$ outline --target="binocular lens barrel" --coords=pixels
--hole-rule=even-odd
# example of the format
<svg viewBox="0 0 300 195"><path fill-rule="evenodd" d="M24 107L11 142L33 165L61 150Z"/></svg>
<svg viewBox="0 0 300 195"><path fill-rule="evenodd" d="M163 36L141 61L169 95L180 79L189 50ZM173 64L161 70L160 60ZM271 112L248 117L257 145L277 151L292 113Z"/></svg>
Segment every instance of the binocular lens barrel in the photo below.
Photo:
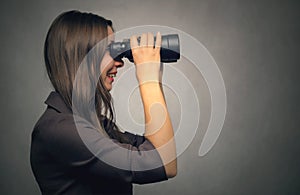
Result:
<svg viewBox="0 0 300 195"><path fill-rule="evenodd" d="M163 35L162 38L160 54L161 58L161 62L169 63L172 62L177 62L178 59L180 59L180 47L179 38L178 34L171 34L167 35ZM130 43L130 39L124 39L123 42L115 42L109 45L110 54L116 61L120 61L124 57L129 59L129 61L133 62L133 57L131 51ZM154 46L156 41L156 37L154 37ZM140 41L140 37L139 36L138 41L139 42Z"/></svg>

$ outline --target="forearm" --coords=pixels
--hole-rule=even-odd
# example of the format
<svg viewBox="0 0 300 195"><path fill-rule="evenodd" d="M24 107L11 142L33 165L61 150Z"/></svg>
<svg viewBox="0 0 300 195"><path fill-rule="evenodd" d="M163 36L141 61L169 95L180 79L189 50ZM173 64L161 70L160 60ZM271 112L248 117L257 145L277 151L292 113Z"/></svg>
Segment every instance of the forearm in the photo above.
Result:
<svg viewBox="0 0 300 195"><path fill-rule="evenodd" d="M174 133L171 121L165 101L163 93L160 86L159 82L148 82L140 84L140 91L143 103L144 108L145 120L145 136L155 147L158 151L161 157L165 167L166 172L169 177L173 177L176 175L177 171L176 148L174 138Z"/></svg>
<svg viewBox="0 0 300 195"><path fill-rule="evenodd" d="M175 148L174 134L172 125L159 81L162 75L160 71L160 57L161 37L160 33L157 33L155 47L154 47L154 40L152 32L151 33L141 35L140 43L138 43L136 36L132 36L130 41L132 53L136 67L136 73L139 85L144 108L145 120L145 137L154 145L161 157L168 177L174 177L177 173L176 146Z"/></svg>

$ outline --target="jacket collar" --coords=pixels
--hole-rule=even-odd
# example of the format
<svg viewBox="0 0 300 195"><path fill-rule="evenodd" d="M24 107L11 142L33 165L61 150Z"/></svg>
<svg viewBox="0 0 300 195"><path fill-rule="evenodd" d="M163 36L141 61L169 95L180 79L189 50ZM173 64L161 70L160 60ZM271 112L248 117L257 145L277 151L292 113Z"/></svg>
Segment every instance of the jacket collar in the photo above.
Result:
<svg viewBox="0 0 300 195"><path fill-rule="evenodd" d="M46 104L61 113L72 113L71 109L67 107L67 106L60 94L58 92L52 91L46 100L45 103Z"/></svg>

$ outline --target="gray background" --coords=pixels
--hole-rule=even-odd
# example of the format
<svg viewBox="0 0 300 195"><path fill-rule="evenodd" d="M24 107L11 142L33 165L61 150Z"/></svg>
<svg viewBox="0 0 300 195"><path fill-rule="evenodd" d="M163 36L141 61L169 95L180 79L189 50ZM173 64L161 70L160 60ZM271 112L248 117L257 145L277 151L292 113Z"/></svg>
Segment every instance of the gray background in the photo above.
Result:
<svg viewBox="0 0 300 195"><path fill-rule="evenodd" d="M198 150L207 125L210 108L209 94L202 76L193 72L191 66L181 67L193 82L199 96L202 114L200 127L193 142L179 158L179 172L176 178L160 183L135 187L135 194L202 194L206 195L229 194L300 194L300 159L299 155L300 145L300 122L299 62L300 8L299 1L252 1L222 0L165 1L161 0L149 1L128 0L102 1L60 1L56 0L40 1L5 0L1 2L0 18L1 22L1 78L1 127L1 185L0 194L39 194L39 190L32 174L29 162L29 152L32 127L45 108L43 102L51 89L43 64L42 49L46 33L50 24L57 15L63 11L73 9L93 12L113 20L115 27L119 30L132 26L148 24L164 25L179 29L192 35L206 46L218 64L226 85L228 108L223 130L213 149L204 157L198 157Z"/></svg>

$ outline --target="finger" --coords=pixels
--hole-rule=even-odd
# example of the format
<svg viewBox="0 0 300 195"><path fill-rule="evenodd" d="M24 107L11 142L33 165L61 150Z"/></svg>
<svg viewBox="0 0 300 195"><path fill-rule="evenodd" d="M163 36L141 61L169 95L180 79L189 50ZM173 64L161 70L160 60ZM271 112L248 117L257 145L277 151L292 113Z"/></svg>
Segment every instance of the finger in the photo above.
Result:
<svg viewBox="0 0 300 195"><path fill-rule="evenodd" d="M147 38L147 34L143 33L141 37L140 44L141 47L143 47L147 46L147 42L148 42Z"/></svg>
<svg viewBox="0 0 300 195"><path fill-rule="evenodd" d="M157 32L156 39L155 48L156 48L160 49L161 45L161 36L160 32Z"/></svg>
<svg viewBox="0 0 300 195"><path fill-rule="evenodd" d="M152 48L154 47L154 37L152 33L148 33L148 46Z"/></svg>
<svg viewBox="0 0 300 195"><path fill-rule="evenodd" d="M137 48L138 47L138 43L137 38L134 34L133 36L131 36L130 40L130 44L131 48Z"/></svg>

